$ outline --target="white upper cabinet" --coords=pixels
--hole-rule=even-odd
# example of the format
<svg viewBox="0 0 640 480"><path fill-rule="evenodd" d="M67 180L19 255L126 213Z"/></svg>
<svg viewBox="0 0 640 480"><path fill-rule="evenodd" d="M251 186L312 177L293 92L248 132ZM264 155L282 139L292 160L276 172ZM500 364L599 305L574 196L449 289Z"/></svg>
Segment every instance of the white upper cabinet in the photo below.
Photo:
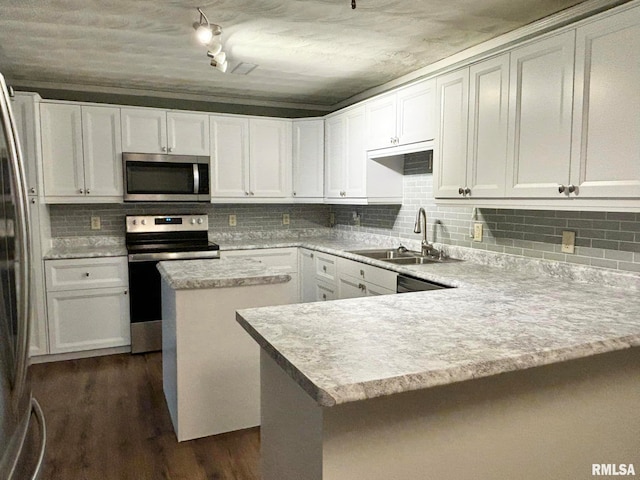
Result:
<svg viewBox="0 0 640 480"><path fill-rule="evenodd" d="M208 156L210 152L209 123L209 114L174 112L168 111L167 114L167 130L168 142L167 149L168 153L184 155L191 155Z"/></svg>
<svg viewBox="0 0 640 480"><path fill-rule="evenodd" d="M324 119L315 119L293 120L293 196L295 201L321 201L323 197L324 179Z"/></svg>
<svg viewBox="0 0 640 480"><path fill-rule="evenodd" d="M211 158L211 197L218 197L241 198L249 195L248 179L249 173L249 120L245 118L224 116L210 116Z"/></svg>
<svg viewBox="0 0 640 480"><path fill-rule="evenodd" d="M122 133L123 151L127 152L142 153L167 153L167 135L166 112L161 110L142 108L124 108L121 110L122 120Z"/></svg>
<svg viewBox="0 0 640 480"><path fill-rule="evenodd" d="M291 199L291 163L292 154L291 121L287 120L216 115L210 117L211 159L212 169L211 182L212 201L220 201L246 199L250 201L257 198L266 199Z"/></svg>
<svg viewBox="0 0 640 480"><path fill-rule="evenodd" d="M367 159L365 147L365 110L364 105L347 110L329 118L326 123L326 144L325 149L326 153L325 172L325 197L334 200L347 200L366 197L366 163Z"/></svg>
<svg viewBox="0 0 640 480"><path fill-rule="evenodd" d="M458 191L465 188L466 180L468 121L469 69L465 68L437 78L438 108L439 127L434 150L434 194L435 198L450 197L456 198L462 195Z"/></svg>
<svg viewBox="0 0 640 480"><path fill-rule="evenodd" d="M122 177L120 123L120 109L113 107L102 107L82 106L63 103L40 103L42 138L42 153L45 199L46 203L73 203L122 202Z"/></svg>
<svg viewBox="0 0 640 480"><path fill-rule="evenodd" d="M508 128L509 54L504 54L437 78L437 87L439 102L439 127L436 139L434 160L434 197L439 198L498 198L504 195Z"/></svg>
<svg viewBox="0 0 640 480"><path fill-rule="evenodd" d="M84 196L84 176L81 107L77 105L41 103L41 110L42 148L45 197L71 197Z"/></svg>
<svg viewBox="0 0 640 480"><path fill-rule="evenodd" d="M367 120L366 141L366 149L371 150L408 145L414 143L433 140L435 135L435 80L427 80L398 90L366 102L366 116Z"/></svg>
<svg viewBox="0 0 640 480"><path fill-rule="evenodd" d="M40 190L39 183L38 166L40 162L39 135L39 105L40 99L39 95L32 93L22 93L18 92L12 99L12 107L21 143L21 150L23 155L28 193L30 196L39 194Z"/></svg>
<svg viewBox="0 0 640 480"><path fill-rule="evenodd" d="M166 111L158 109L146 108L122 108L122 131L123 151L127 152L187 155L201 155L206 156L210 155L209 144L209 114Z"/></svg>
<svg viewBox="0 0 640 480"><path fill-rule="evenodd" d="M291 130L292 126L289 120L251 118L250 123L250 154L249 158L250 168L250 195L260 197L273 197L278 198L291 197L292 193L291 177L292 149Z"/></svg>
<svg viewBox="0 0 640 480"><path fill-rule="evenodd" d="M571 168L571 183L578 188L571 196L586 197L640 198L640 8L636 8L585 25L577 29L573 144Z"/></svg>
<svg viewBox="0 0 640 480"><path fill-rule="evenodd" d="M123 176L121 158L122 151L120 125L120 112L118 108L104 107L94 107L82 106L82 115L83 146L84 166L85 192L86 196L106 197L123 197Z"/></svg>
<svg viewBox="0 0 640 480"><path fill-rule="evenodd" d="M515 49L511 53L509 111L508 165L506 195L512 197L541 197L556 198L562 195L559 191L559 185L566 185L569 179L574 65L575 31L569 31Z"/></svg>

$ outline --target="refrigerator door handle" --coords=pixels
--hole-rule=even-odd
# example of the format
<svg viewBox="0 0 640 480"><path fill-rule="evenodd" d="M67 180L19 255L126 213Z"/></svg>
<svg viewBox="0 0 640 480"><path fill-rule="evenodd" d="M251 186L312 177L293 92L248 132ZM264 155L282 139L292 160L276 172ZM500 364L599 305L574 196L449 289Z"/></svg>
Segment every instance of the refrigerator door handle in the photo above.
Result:
<svg viewBox="0 0 640 480"><path fill-rule="evenodd" d="M2 119L4 124L10 127L11 138L8 147L12 173L12 186L16 196L16 221L15 231L20 243L20 256L19 261L21 269L19 273L20 287L20 302L18 306L18 318L16 360L16 369L14 383L15 398L17 402L24 391L28 365L29 330L30 310L30 278L31 274L30 265L30 243L28 195L26 187L25 174L21 159L21 154L19 140L17 136L17 128L9 107L9 94L4 79L0 77Z"/></svg>
<svg viewBox="0 0 640 480"><path fill-rule="evenodd" d="M40 426L41 445L37 465L31 478L31 480L38 480L40 476L42 467L44 462L44 458L46 447L46 424L44 416L41 408L39 404L35 398L32 398L32 409Z"/></svg>

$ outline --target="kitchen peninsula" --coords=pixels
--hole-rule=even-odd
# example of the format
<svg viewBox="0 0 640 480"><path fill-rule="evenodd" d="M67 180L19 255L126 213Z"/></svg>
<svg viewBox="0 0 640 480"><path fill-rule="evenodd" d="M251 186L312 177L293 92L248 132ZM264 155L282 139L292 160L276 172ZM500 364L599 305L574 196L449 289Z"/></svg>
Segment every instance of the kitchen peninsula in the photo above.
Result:
<svg viewBox="0 0 640 480"><path fill-rule="evenodd" d="M235 310L239 308L291 303L290 276L274 270L257 261L249 259L162 261L158 266L162 279L163 389L176 435L180 441L256 426L260 424L259 387L259 349L235 321Z"/></svg>
<svg viewBox="0 0 640 480"><path fill-rule="evenodd" d="M533 270L498 268L466 262L403 268L404 272L459 287L445 290L243 310L238 312L238 321L261 347L261 422L262 474L264 480L402 479L589 478L592 463L640 463L640 303L629 301L629 289L638 292L638 276L629 276L628 290L541 275Z"/></svg>

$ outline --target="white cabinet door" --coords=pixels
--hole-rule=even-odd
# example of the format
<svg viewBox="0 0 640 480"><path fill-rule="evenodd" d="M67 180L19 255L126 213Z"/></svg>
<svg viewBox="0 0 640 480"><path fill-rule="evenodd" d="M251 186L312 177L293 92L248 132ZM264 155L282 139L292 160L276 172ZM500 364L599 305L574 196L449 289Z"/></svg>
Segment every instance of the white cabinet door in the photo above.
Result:
<svg viewBox="0 0 640 480"><path fill-rule="evenodd" d="M571 177L571 183L579 187L576 193L579 197L640 197L640 8L635 8L586 25L577 29L574 119Z"/></svg>
<svg viewBox="0 0 640 480"><path fill-rule="evenodd" d="M179 155L193 155L210 156L209 123L209 115L205 114L174 112L169 111L166 115L168 143L168 153Z"/></svg>
<svg viewBox="0 0 640 480"><path fill-rule="evenodd" d="M399 90L397 93L397 119L396 134L398 145L404 145L419 142L433 140L435 137L435 110L436 84L435 80L428 80Z"/></svg>
<svg viewBox="0 0 640 480"><path fill-rule="evenodd" d="M372 100L366 103L366 149L371 150L395 146L397 144L396 131L396 93L391 93Z"/></svg>
<svg viewBox="0 0 640 480"><path fill-rule="evenodd" d="M344 124L345 120L343 115L336 115L326 120L325 125L325 197L335 199L342 198L345 171L344 170L345 153L344 140Z"/></svg>
<svg viewBox="0 0 640 480"><path fill-rule="evenodd" d="M334 300L338 299L337 287L333 284L327 283L317 280L316 280L314 284L315 292L315 299L312 301L327 301Z"/></svg>
<svg viewBox="0 0 640 480"><path fill-rule="evenodd" d="M433 173L434 183L434 198L463 198L460 189L466 189L467 141L468 132L469 88L469 68L464 68L437 78L438 118L438 132L436 138L434 152L434 169Z"/></svg>
<svg viewBox="0 0 640 480"><path fill-rule="evenodd" d="M84 177L81 108L77 105L40 103L42 138L42 153L45 196L50 197L71 197L84 195Z"/></svg>
<svg viewBox="0 0 640 480"><path fill-rule="evenodd" d="M106 289L80 290L49 292L48 297L50 348L51 353L59 353L130 345L129 304L126 286Z"/></svg>
<svg viewBox="0 0 640 480"><path fill-rule="evenodd" d="M354 298L363 297L367 295L366 289L366 285L361 281L355 278L348 275L340 274L338 276L338 298L341 299Z"/></svg>
<svg viewBox="0 0 640 480"><path fill-rule="evenodd" d="M122 124L122 143L124 152L143 153L167 153L167 133L166 112L162 110L143 108L121 108Z"/></svg>
<svg viewBox="0 0 640 480"><path fill-rule="evenodd" d="M249 119L250 136L249 134L250 147L249 159L250 167L250 195L257 197L291 197L292 186L291 181L291 156L292 152L291 131L291 121L287 120L263 119Z"/></svg>
<svg viewBox="0 0 640 480"><path fill-rule="evenodd" d="M300 288L300 301L304 303L316 301L317 297L315 275L315 253L311 250L300 248L299 251L299 262Z"/></svg>
<svg viewBox="0 0 640 480"><path fill-rule="evenodd" d="M221 116L210 116L211 160L211 193L213 198L220 197L244 197L249 195L249 120L244 118Z"/></svg>
<svg viewBox="0 0 640 480"><path fill-rule="evenodd" d="M122 151L120 121L120 109L112 107L96 107L82 106L82 121L85 193L88 197L109 197L114 200L122 200L123 188L122 159L121 155Z"/></svg>
<svg viewBox="0 0 640 480"><path fill-rule="evenodd" d="M366 124L365 123L365 107L361 106L348 111L345 115L344 135L345 151L345 169L344 185L345 197L350 198L362 198L366 197L366 163L367 159L365 141Z"/></svg>
<svg viewBox="0 0 640 480"><path fill-rule="evenodd" d="M569 31L511 51L509 113L508 164L506 195L513 197L559 197L558 185L568 183L570 163L575 31Z"/></svg>
<svg viewBox="0 0 640 480"><path fill-rule="evenodd" d="M38 167L40 151L40 144L38 132L39 126L39 108L40 98L37 94L17 92L12 99L12 108L20 140L22 153L24 161L28 195L37 195L39 191L38 178Z"/></svg>
<svg viewBox="0 0 640 480"><path fill-rule="evenodd" d="M324 176L324 119L314 119L310 120L293 120L293 196L297 199L319 199L323 198Z"/></svg>
<svg viewBox="0 0 640 480"><path fill-rule="evenodd" d="M470 196L477 198L504 197L507 156L509 75L509 53L470 66L469 121L466 188L470 189Z"/></svg>

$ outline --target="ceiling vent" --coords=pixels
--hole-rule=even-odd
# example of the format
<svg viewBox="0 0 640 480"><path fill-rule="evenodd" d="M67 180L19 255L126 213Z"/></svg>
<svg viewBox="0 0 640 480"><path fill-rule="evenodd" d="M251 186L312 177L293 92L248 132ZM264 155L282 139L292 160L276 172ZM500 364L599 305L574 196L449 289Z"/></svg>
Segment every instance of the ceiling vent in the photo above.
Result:
<svg viewBox="0 0 640 480"><path fill-rule="evenodd" d="M255 69L258 65L242 62L235 66L231 72L232 74L243 75L247 75Z"/></svg>

